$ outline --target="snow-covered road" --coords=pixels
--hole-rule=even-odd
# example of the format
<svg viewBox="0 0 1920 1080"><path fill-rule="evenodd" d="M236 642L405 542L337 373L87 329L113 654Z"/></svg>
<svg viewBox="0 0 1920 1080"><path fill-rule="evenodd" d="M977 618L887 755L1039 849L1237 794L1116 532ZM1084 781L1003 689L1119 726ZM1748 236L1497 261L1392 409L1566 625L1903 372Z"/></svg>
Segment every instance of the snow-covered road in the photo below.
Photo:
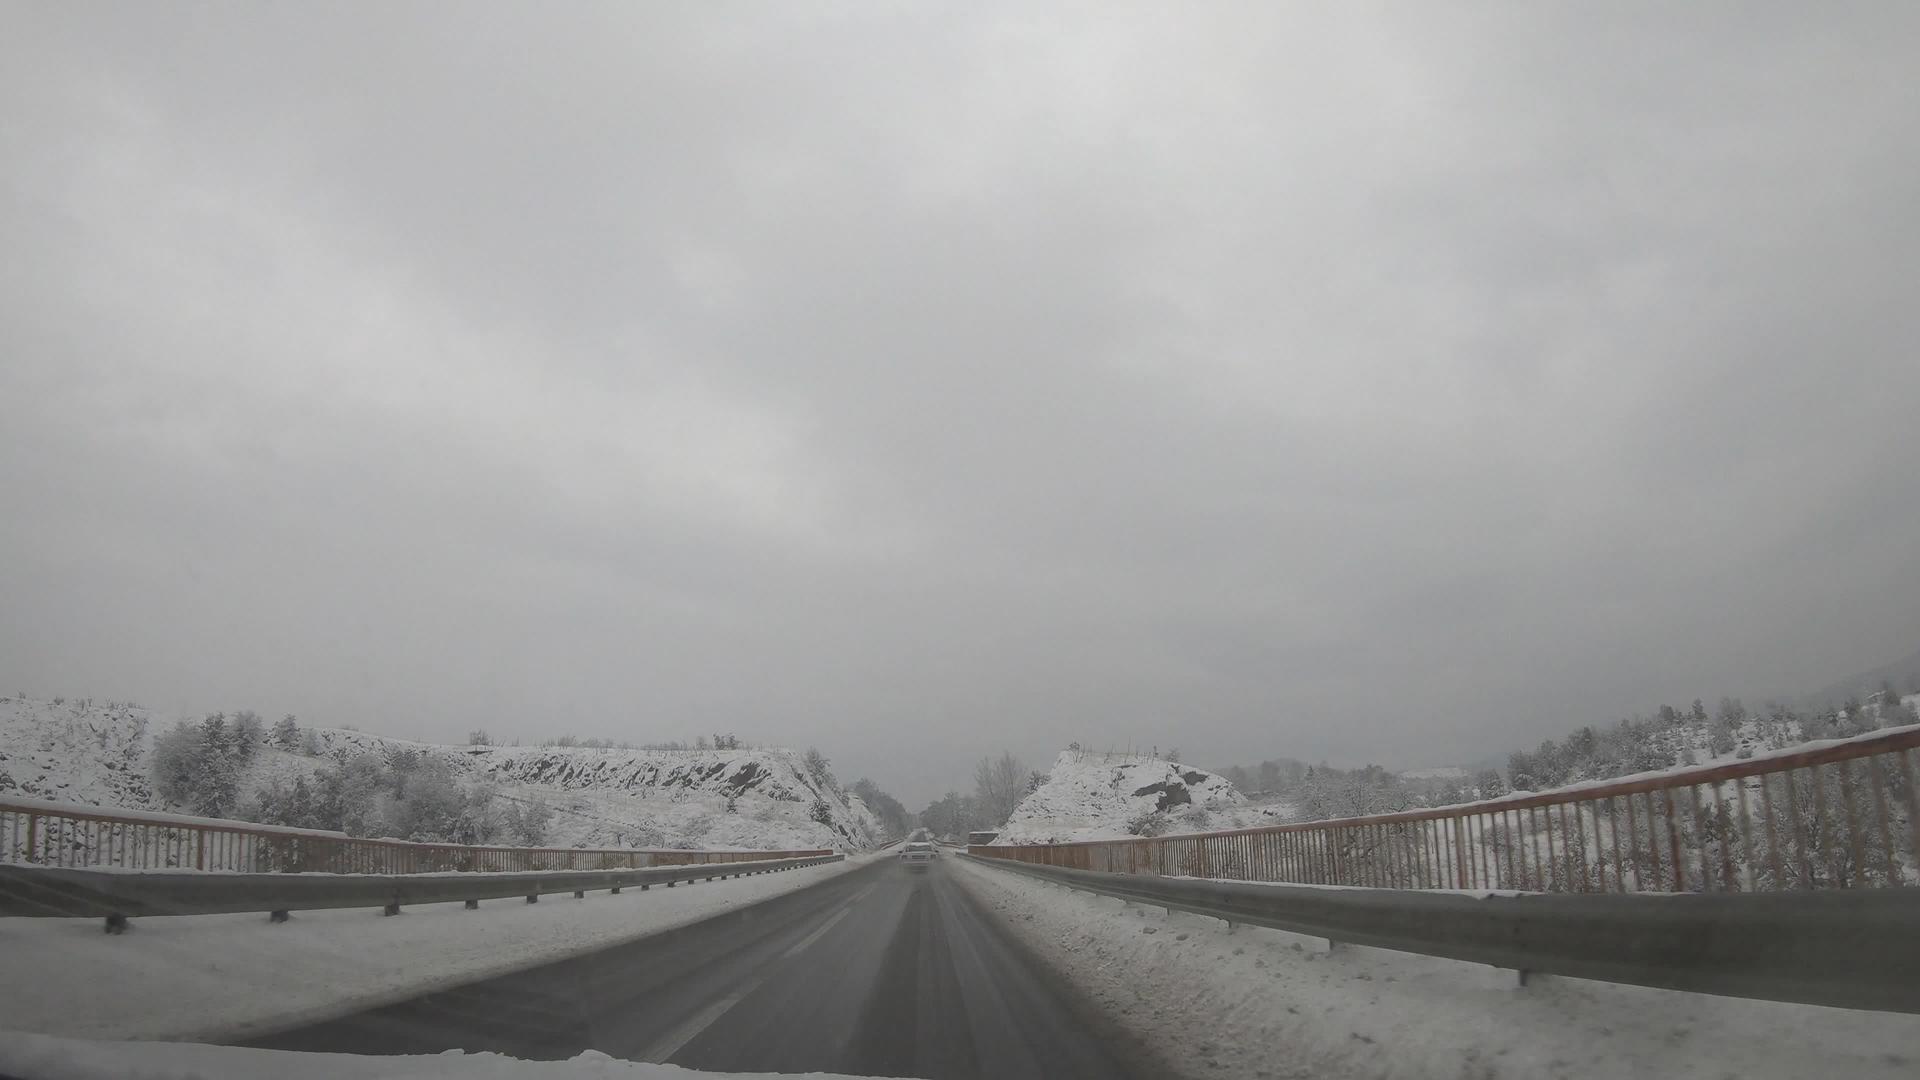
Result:
<svg viewBox="0 0 1920 1080"><path fill-rule="evenodd" d="M427 1053L453 1046L530 1058L568 1057L587 1047L620 1057L731 1072L815 1070L873 1076L1035 1078L1166 1076L1168 1070L1011 939L1004 926L952 879L946 857L933 866L871 865L805 890L665 935L256 1041L253 1045L312 1051Z"/></svg>
<svg viewBox="0 0 1920 1080"><path fill-rule="evenodd" d="M277 1080L749 1080L758 1075L697 1072L669 1065L624 1062L590 1050L565 1061L530 1061L493 1054L447 1053L427 1056L381 1057L344 1054L314 1054L195 1044L83 1041L0 1031L0 1077L45 1080L254 1080L267 1076ZM836 1080L822 1073L816 1080Z"/></svg>
<svg viewBox="0 0 1920 1080"><path fill-rule="evenodd" d="M98 919L0 919L0 952L7 974L0 982L0 1028L90 1038L224 1041L355 1011L434 990L608 947L687 924L838 877L885 855L871 855L787 872L647 891L591 892L583 899L551 896L535 906L518 899L484 901L472 912L458 903L415 906L391 919L370 908L298 912L288 924L270 924L264 915L213 915L136 919L125 936L103 935Z"/></svg>

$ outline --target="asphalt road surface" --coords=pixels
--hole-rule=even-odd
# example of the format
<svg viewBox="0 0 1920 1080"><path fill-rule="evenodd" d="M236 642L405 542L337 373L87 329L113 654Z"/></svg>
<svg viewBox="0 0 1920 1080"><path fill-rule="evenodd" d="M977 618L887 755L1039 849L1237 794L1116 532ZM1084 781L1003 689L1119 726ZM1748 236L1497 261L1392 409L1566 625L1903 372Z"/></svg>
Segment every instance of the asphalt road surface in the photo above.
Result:
<svg viewBox="0 0 1920 1080"><path fill-rule="evenodd" d="M494 1051L532 1059L566 1058L590 1048L621 1058L728 1071L807 1072L923 1078L1120 1077L1165 1075L1132 1038L1106 1024L1079 994L1021 948L955 880L942 859L924 870L886 859L814 886L636 942L248 1042L251 1047L380 1054Z"/></svg>

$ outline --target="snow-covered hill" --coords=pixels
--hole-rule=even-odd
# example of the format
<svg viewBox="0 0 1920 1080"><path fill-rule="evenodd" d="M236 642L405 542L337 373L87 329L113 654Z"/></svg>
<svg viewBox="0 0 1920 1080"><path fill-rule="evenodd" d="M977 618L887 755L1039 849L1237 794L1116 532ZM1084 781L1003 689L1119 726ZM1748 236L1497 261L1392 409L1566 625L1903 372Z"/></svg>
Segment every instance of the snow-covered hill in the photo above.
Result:
<svg viewBox="0 0 1920 1080"><path fill-rule="evenodd" d="M1181 764L1149 758L1065 750L1057 758L1045 781L1020 803L994 842L1000 845L1118 838L1277 824L1287 820L1283 807L1253 806L1223 777Z"/></svg>
<svg viewBox="0 0 1920 1080"><path fill-rule="evenodd" d="M51 701L0 699L0 797L9 795L134 809L169 810L154 794L148 768L152 730L158 725L150 711L127 704L80 699Z"/></svg>
<svg viewBox="0 0 1920 1080"><path fill-rule="evenodd" d="M801 754L788 749L648 750L541 747L448 746L391 739L350 729L312 728L297 753L263 743L239 776L241 800L277 781L287 783L358 754L406 751L446 763L460 782L485 784L500 801L546 804L552 810L547 843L553 846L747 849L864 848L881 838L880 824L860 799L810 775ZM0 793L121 808L177 811L154 791L149 774L153 737L173 726L175 719L132 706L79 699L58 702L0 699Z"/></svg>

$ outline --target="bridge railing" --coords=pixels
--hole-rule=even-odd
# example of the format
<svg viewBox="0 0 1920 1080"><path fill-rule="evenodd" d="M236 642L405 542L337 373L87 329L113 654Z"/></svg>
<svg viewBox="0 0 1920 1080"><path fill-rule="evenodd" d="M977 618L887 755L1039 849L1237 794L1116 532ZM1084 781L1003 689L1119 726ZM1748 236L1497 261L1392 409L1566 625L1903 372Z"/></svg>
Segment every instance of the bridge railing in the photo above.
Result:
<svg viewBox="0 0 1920 1080"><path fill-rule="evenodd" d="M93 807L37 800L0 798L0 864L82 869L190 870L250 873L313 872L392 875L449 872L583 871L714 864L826 856L827 850L712 851L544 848L447 844L350 837L343 833L281 827L236 821Z"/></svg>
<svg viewBox="0 0 1920 1080"><path fill-rule="evenodd" d="M1619 778L1447 807L1211 833L1037 845L974 845L968 850L978 856L1073 869L1137 874L1403 889L1486 889L1560 893L1753 892L1920 885L1920 791L1916 790L1920 724L1810 744L1736 761Z"/></svg>

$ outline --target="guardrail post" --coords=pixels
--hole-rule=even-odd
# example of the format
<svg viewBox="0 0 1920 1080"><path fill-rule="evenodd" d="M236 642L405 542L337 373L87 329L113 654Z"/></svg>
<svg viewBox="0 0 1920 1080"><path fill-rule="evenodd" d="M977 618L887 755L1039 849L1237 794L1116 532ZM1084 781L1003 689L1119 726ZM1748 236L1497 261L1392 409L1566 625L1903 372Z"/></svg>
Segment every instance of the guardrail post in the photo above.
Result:
<svg viewBox="0 0 1920 1080"><path fill-rule="evenodd" d="M477 910L480 902L476 899L470 899L465 901L464 906L466 910Z"/></svg>
<svg viewBox="0 0 1920 1080"><path fill-rule="evenodd" d="M525 902L528 904L535 904L539 902L539 896L536 892L535 894L526 895Z"/></svg>
<svg viewBox="0 0 1920 1080"><path fill-rule="evenodd" d="M585 891L583 890L576 890L573 895L575 899L584 899Z"/></svg>
<svg viewBox="0 0 1920 1080"><path fill-rule="evenodd" d="M385 906L383 910L383 915L389 917L401 914L401 907L397 899Z"/></svg>
<svg viewBox="0 0 1920 1080"><path fill-rule="evenodd" d="M290 920L290 912L286 910L275 910L269 912L269 917L270 923L283 923Z"/></svg>

